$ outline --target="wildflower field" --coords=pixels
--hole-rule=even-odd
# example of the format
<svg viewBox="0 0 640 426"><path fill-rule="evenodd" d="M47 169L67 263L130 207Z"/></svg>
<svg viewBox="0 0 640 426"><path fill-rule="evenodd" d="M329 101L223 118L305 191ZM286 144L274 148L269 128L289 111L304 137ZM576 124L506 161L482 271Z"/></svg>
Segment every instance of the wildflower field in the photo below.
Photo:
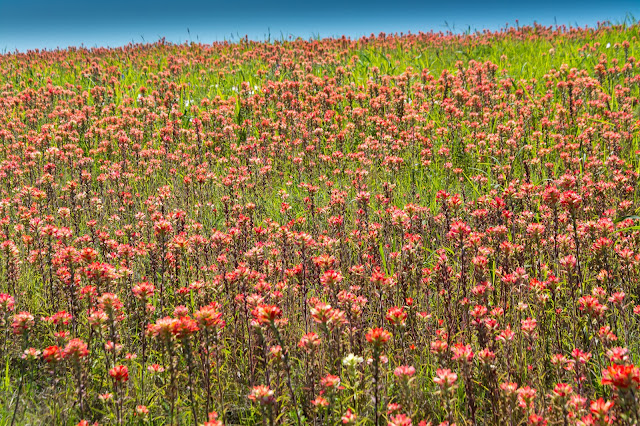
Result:
<svg viewBox="0 0 640 426"><path fill-rule="evenodd" d="M405 425L634 425L640 423L640 248L640 63L640 26L601 24L597 28L521 27L473 34L429 33L372 37L177 45L166 42L117 48L82 48L0 55L0 424L5 425Z"/></svg>

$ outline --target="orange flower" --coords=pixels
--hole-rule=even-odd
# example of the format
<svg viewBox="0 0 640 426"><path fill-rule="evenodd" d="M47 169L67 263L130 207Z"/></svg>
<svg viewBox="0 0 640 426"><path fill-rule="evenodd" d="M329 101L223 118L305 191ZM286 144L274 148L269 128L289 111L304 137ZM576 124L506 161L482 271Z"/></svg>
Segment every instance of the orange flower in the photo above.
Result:
<svg viewBox="0 0 640 426"><path fill-rule="evenodd" d="M604 385L610 385L617 389L623 389L636 388L640 383L640 369L639 369L633 365L626 365L612 364L603 372L602 383Z"/></svg>
<svg viewBox="0 0 640 426"><path fill-rule="evenodd" d="M253 315L258 323L263 325L268 324L274 323L278 319L282 318L282 310L274 305L258 305L252 312Z"/></svg>
<svg viewBox="0 0 640 426"><path fill-rule="evenodd" d="M382 328L372 328L366 335L366 340L374 345L374 347L379 348L386 344L388 340L392 337L392 334Z"/></svg>
<svg viewBox="0 0 640 426"><path fill-rule="evenodd" d="M53 345L55 346L50 346L44 349L43 353L43 357L47 363L56 363L60 361L64 358L64 353L60 347Z"/></svg>

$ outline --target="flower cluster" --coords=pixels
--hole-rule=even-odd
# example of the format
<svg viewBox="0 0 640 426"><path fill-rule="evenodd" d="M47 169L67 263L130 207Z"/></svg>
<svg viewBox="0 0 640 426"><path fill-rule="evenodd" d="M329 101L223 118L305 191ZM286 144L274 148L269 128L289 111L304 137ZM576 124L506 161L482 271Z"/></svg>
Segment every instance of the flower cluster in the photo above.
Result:
<svg viewBox="0 0 640 426"><path fill-rule="evenodd" d="M270 424L547 424L582 425L639 424L640 240L639 213L640 98L639 26L602 24L595 28L523 27L473 34L428 33L328 39L174 45L166 42L120 47L0 54L0 361L5 368L0 411L10 417L6 424L40 423L65 424Z"/></svg>

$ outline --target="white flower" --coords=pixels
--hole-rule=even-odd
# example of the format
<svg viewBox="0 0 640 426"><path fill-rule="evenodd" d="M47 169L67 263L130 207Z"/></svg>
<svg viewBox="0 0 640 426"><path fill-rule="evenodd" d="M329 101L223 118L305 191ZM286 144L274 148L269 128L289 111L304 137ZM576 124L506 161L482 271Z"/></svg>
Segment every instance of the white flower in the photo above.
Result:
<svg viewBox="0 0 640 426"><path fill-rule="evenodd" d="M351 353L344 358L343 357L342 363L345 367L350 368L355 368L356 366L364 361L363 357L359 356L357 356Z"/></svg>

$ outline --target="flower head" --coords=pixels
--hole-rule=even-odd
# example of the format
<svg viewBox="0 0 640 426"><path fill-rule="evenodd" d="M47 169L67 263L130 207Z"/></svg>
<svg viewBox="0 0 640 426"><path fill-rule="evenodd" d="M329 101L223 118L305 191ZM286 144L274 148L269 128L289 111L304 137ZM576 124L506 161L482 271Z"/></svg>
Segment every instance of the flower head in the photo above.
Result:
<svg viewBox="0 0 640 426"><path fill-rule="evenodd" d="M251 401L256 402L263 406L272 404L275 400L274 393L268 386L263 385L259 385L253 387L248 397Z"/></svg>
<svg viewBox="0 0 640 426"><path fill-rule="evenodd" d="M109 370L109 374L112 379L117 383L122 383L128 381L129 377L129 372L127 367L123 365L117 365Z"/></svg>
<svg viewBox="0 0 640 426"><path fill-rule="evenodd" d="M607 369L603 371L602 384L612 386L616 389L623 390L637 388L640 383L640 369L632 365L611 364Z"/></svg>
<svg viewBox="0 0 640 426"><path fill-rule="evenodd" d="M387 343L392 336L392 334L382 328L372 328L365 336L367 342L372 343L375 349L379 349Z"/></svg>
<svg viewBox="0 0 640 426"><path fill-rule="evenodd" d="M64 358L64 351L59 347L54 345L48 347L44 349L43 353L43 357L46 362L50 364L54 364L60 361Z"/></svg>
<svg viewBox="0 0 640 426"><path fill-rule="evenodd" d="M458 378L458 375L449 369L436 369L436 377L432 380L439 386L441 390L446 391L452 391L457 387L456 382Z"/></svg>
<svg viewBox="0 0 640 426"><path fill-rule="evenodd" d="M34 326L34 316L28 312L23 311L13 316L13 322L11 326L14 334L19 335L23 335Z"/></svg>

